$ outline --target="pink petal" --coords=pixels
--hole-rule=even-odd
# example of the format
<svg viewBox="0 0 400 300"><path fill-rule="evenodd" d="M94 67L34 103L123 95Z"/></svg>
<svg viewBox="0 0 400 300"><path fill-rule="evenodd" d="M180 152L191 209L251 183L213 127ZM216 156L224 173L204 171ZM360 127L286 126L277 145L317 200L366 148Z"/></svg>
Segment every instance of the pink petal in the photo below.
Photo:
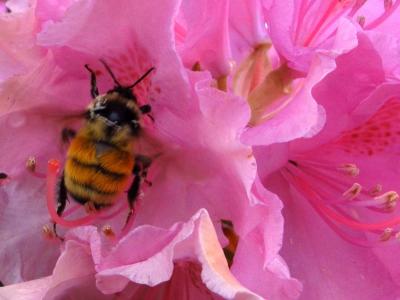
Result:
<svg viewBox="0 0 400 300"><path fill-rule="evenodd" d="M18 299L30 300L43 299L44 296L48 288L51 281L51 277L49 276L38 279L17 284L7 286L0 288L0 297L5 300Z"/></svg>
<svg viewBox="0 0 400 300"><path fill-rule="evenodd" d="M35 46L35 40L36 28L33 10L26 8L17 13L6 13L0 15L0 35L2 40L2 44L0 50L0 65L2 66L0 74L0 83L11 76L22 73L31 67L37 64L43 54L44 51ZM7 7L13 7L14 1L7 2Z"/></svg>
<svg viewBox="0 0 400 300"><path fill-rule="evenodd" d="M326 24L330 24L329 18L324 17L324 13L328 11L328 6L335 2L317 1L310 2L304 1L289 1L284 3L280 1L273 1L271 5L266 10L266 19L268 26L271 39L278 52L289 61L289 66L297 70L304 72L308 72L313 58L318 51L324 49L336 54L345 52L355 46L355 27L350 22L340 19L337 20L327 28L332 28L331 30L324 28L329 33L333 31L332 35L322 35L315 44L309 45L307 42L317 25L321 20L325 20ZM341 3L336 5L340 7ZM341 13L337 12L338 16Z"/></svg>
<svg viewBox="0 0 400 300"><path fill-rule="evenodd" d="M353 245L343 240L327 226L309 205L307 200L295 193L291 196L287 186L276 184L273 189L283 198L286 206L285 219L287 223L284 246L282 253L295 277L300 279L305 284L301 299L346 299L350 298L359 299L394 299L399 295L390 275L383 265L377 260L371 252L364 248Z"/></svg>
<svg viewBox="0 0 400 300"><path fill-rule="evenodd" d="M314 86L330 71L334 68L332 59L323 55L318 55L315 60L306 79L299 79L293 83L293 91L287 96L282 97L281 102L287 103L283 108L267 119L262 123L256 126L248 128L243 134L241 139L245 144L258 145L268 145L274 143L280 143L285 142L307 135L314 135L320 128L325 116L323 109L316 103L311 93Z"/></svg>
<svg viewBox="0 0 400 300"><path fill-rule="evenodd" d="M338 134L342 131L358 125L364 122L371 114L375 110L384 102L399 93L399 87L397 83L392 82L391 78L398 75L398 63L392 59L399 49L398 41L389 36L376 33L365 34L359 33L358 38L359 42L357 47L349 52L340 56L336 60L336 69L327 75L321 82L317 84L313 91L313 95L317 100L326 110L326 123L322 131L318 134L318 138L311 141L301 141L294 146L301 150L304 147L314 147L316 143L322 144ZM340 85L341 89L334 93L331 90ZM353 69L357 69L355 74Z"/></svg>
<svg viewBox="0 0 400 300"><path fill-rule="evenodd" d="M262 4L260 0L255 0L245 1L235 0L230 2L229 24L232 54L236 61L240 61L249 50L259 45L267 42L267 33L265 25L264 16L262 8Z"/></svg>
<svg viewBox="0 0 400 300"><path fill-rule="evenodd" d="M270 299L284 300L285 299L298 299L302 288L301 283L291 277L288 268L283 260L278 254L281 248L283 232L283 218L280 212L282 205L277 196L267 191L257 179L253 187L253 193L260 198L269 200L261 203L254 199L253 207L249 208L245 213L245 217L249 220L247 230L245 235L241 235L231 270L237 279L253 291Z"/></svg>
<svg viewBox="0 0 400 300"><path fill-rule="evenodd" d="M178 50L186 66L190 68L195 64L199 62L202 69L209 70L215 78L228 75L231 69L231 65L229 61L231 59L228 26L229 2L225 0L215 1L202 0L200 1L184 1L180 9L181 15L176 26L181 27L180 31L182 35L182 42L178 44Z"/></svg>

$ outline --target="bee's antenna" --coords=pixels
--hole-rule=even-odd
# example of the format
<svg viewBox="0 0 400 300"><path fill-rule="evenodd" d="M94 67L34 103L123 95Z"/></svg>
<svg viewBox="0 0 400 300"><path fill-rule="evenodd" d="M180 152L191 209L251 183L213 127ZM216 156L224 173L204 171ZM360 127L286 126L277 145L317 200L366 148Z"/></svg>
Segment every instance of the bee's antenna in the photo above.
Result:
<svg viewBox="0 0 400 300"><path fill-rule="evenodd" d="M132 88L138 84L139 83L152 72L155 68L153 67L151 68L137 80L131 85L126 88Z"/></svg>
<svg viewBox="0 0 400 300"><path fill-rule="evenodd" d="M113 73L111 69L103 59L100 59L100 61L104 66L112 78L115 84L120 87L122 86L118 81Z"/></svg>

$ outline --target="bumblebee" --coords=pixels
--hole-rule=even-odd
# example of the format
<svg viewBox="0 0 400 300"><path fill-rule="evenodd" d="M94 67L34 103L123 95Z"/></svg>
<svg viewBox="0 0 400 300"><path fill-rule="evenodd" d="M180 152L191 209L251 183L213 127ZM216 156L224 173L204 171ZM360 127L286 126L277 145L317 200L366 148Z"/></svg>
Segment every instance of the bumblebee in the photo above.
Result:
<svg viewBox="0 0 400 300"><path fill-rule="evenodd" d="M139 193L141 182L146 176L151 159L137 153L137 141L140 136L141 128L140 121L142 116L151 113L151 107L147 104L140 107L132 89L155 69L151 68L130 86L122 86L118 81L110 68L105 61L100 60L115 83L115 87L104 94L99 94L96 82L96 74L89 66L85 65L90 74L91 88L90 92L93 99L86 112L84 124L76 133L73 129L64 128L62 132L63 141L70 140L64 167L59 183L57 199L57 214L61 216L65 208L68 195L77 202L85 206L87 212L96 211L114 204L117 198L127 187L132 174L134 176L127 193L130 210L127 221L132 214L134 203ZM54 222L54 232L57 236L56 226Z"/></svg>

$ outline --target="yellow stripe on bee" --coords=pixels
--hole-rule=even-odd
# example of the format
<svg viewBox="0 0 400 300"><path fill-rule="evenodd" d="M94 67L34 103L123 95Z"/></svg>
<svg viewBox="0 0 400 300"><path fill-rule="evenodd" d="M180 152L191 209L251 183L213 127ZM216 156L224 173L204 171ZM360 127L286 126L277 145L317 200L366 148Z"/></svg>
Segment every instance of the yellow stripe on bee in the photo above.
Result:
<svg viewBox="0 0 400 300"><path fill-rule="evenodd" d="M65 184L66 188L70 194L71 194L82 199L86 199L86 200L96 204L108 205L111 204L115 201L117 194L113 194L105 195L99 194L82 186L83 185L76 184L68 178L65 178Z"/></svg>
<svg viewBox="0 0 400 300"><path fill-rule="evenodd" d="M96 148L96 143L85 138L77 137L72 142L69 148L67 155L69 157L77 157L79 160L88 164L96 164L100 165L104 168L112 172L123 174L130 174L133 168L134 163L133 154L126 151L122 151L117 148L113 148L111 147L101 153L97 153Z"/></svg>
<svg viewBox="0 0 400 300"><path fill-rule="evenodd" d="M100 192L107 193L117 193L125 188L129 179L130 178L128 174L118 176L114 175L108 175L96 169L96 167L90 167L83 165L81 165L72 159L67 159L65 166L64 175L70 179L78 184L85 185L89 185Z"/></svg>
<svg viewBox="0 0 400 300"><path fill-rule="evenodd" d="M111 204L116 195L124 191L127 187L134 164L134 160L131 153L120 150L111 146L104 149L99 153L96 148L96 143L85 138L78 136L72 141L67 154L67 159L64 170L65 184L68 191L75 196L87 199L97 204Z"/></svg>

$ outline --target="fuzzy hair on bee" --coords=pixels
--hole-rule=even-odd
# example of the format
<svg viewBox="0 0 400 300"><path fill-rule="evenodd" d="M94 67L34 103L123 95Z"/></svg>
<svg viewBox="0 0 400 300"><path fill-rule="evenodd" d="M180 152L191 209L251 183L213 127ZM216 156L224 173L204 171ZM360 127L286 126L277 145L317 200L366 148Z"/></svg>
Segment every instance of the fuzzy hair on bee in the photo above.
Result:
<svg viewBox="0 0 400 300"><path fill-rule="evenodd" d="M62 140L70 140L63 172L58 186L57 207L57 213L60 217L65 209L68 196L84 206L89 212L113 205L117 198L128 186L132 175L134 176L129 188L127 195L130 211L127 218L127 223L132 213L134 203L138 196L141 183L145 178L152 159L138 153L136 145L141 131L141 116L151 113L150 105L139 105L132 89L155 69L151 68L146 72L130 86L122 86L118 81L110 68L105 61L100 60L112 78L115 84L114 88L103 94L99 94L96 82L96 74L89 66L85 65L90 74L91 82L91 92L92 100L85 114L84 124L77 132L65 127L62 132ZM57 236L55 222L54 224L54 232Z"/></svg>

